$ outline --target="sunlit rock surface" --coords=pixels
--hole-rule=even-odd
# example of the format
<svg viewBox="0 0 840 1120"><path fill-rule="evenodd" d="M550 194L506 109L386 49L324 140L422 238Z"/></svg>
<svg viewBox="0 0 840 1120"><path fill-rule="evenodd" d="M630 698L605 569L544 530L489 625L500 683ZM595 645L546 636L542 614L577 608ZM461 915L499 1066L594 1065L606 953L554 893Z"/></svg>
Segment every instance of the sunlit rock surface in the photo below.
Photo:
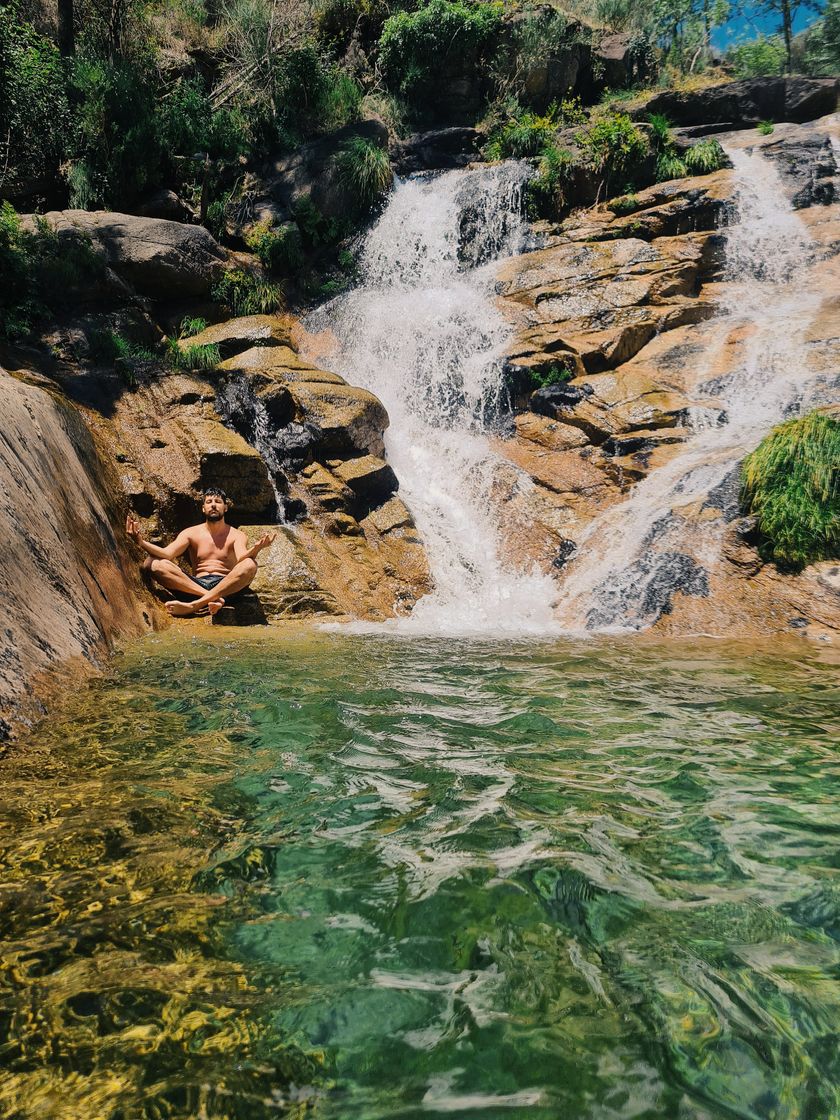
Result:
<svg viewBox="0 0 840 1120"><path fill-rule="evenodd" d="M738 204L736 176L726 171L659 184L626 199L620 217L605 208L577 212L546 235L544 248L503 261L497 272L500 303L515 331L507 356L525 411L516 418L515 428L496 446L509 462L532 479L529 489L515 476L499 470L500 509L512 558L524 551L555 575L567 598L582 598L582 570L599 562L605 579L586 617L566 604L566 617L589 627L654 625L671 633L699 632L721 634L786 631L824 635L840 630L840 596L826 565L814 565L796 577L764 564L739 521L737 468L701 501L687 499L659 512L661 544L649 532L645 560L631 561L611 575L604 555L613 550L620 562L621 512L606 520L611 536L590 535L600 514L633 496L640 515L655 517L655 499L643 503L635 488L645 478L652 493L657 470L677 471L676 460L695 431L725 426L733 376L761 354L761 335L770 328L758 310L741 320L736 316L738 268L726 270L725 238ZM838 117L804 125L778 125L770 137L744 131L720 137L735 150L762 148L779 174L782 191L799 216L804 247L789 302L765 313L782 317L771 325L781 336L802 334L797 350L774 355L774 361L792 360L790 399L806 408L836 402L840 388L840 256L840 208L836 200ZM557 383L524 396L522 387L532 376ZM648 588L626 615L634 584ZM686 554L668 542L682 537L695 541ZM695 465L695 475L716 470L713 458ZM628 507L625 532L630 533L635 513Z"/></svg>
<svg viewBox="0 0 840 1120"><path fill-rule="evenodd" d="M0 642L0 740L8 736L12 725L42 714L39 698L46 673L52 680L78 678L102 663L116 636L140 633L151 625L155 607L145 598L134 558L117 530L123 499L108 449L89 428L81 411L59 395L51 383L27 370L0 370L0 412L3 418L0 442L0 549L4 558L3 621Z"/></svg>

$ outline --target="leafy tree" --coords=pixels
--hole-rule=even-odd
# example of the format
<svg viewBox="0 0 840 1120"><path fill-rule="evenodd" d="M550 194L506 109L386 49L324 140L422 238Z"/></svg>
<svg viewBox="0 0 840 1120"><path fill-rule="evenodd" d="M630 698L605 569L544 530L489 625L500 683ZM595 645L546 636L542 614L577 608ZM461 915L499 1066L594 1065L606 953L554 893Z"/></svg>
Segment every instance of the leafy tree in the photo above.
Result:
<svg viewBox="0 0 840 1120"><path fill-rule="evenodd" d="M157 126L157 93L154 69L149 58L137 62L78 54L75 60L72 76L72 86L77 104L72 141L74 156L67 169L72 204L82 208L115 207L134 199L157 180L162 155Z"/></svg>
<svg viewBox="0 0 840 1120"><path fill-rule="evenodd" d="M785 48L785 68L788 74L792 72L792 60L793 24L796 13L802 8L818 11L821 6L821 0L759 0L758 11L778 18Z"/></svg>
<svg viewBox="0 0 840 1120"><path fill-rule="evenodd" d="M47 192L65 152L69 115L65 74L59 52L49 39L38 33L31 24L21 18L16 4L0 6L0 193L13 196L25 193Z"/></svg>
<svg viewBox="0 0 840 1120"><path fill-rule="evenodd" d="M840 0L828 0L822 18L814 24L805 37L802 65L805 71L816 76L834 76L840 73Z"/></svg>
<svg viewBox="0 0 840 1120"><path fill-rule="evenodd" d="M729 52L728 59L738 78L748 78L766 76L777 76L782 74L786 65L785 46L783 40L777 36L768 36L737 45Z"/></svg>

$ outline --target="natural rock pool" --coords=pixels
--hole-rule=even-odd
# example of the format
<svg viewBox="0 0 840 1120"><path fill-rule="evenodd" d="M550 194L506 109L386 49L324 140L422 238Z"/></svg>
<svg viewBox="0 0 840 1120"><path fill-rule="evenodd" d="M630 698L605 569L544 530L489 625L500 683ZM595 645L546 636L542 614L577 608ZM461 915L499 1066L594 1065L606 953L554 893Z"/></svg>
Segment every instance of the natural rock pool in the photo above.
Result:
<svg viewBox="0 0 840 1120"><path fill-rule="evenodd" d="M837 651L800 645L768 649L707 642L461 642L339 633L241 634L173 630L132 647L109 677L83 689L3 765L4 800L0 876L2 1116L86 1120L320 1117L336 1120L441 1116L477 1120L828 1118L840 1110L838 1046L840 901Z"/></svg>

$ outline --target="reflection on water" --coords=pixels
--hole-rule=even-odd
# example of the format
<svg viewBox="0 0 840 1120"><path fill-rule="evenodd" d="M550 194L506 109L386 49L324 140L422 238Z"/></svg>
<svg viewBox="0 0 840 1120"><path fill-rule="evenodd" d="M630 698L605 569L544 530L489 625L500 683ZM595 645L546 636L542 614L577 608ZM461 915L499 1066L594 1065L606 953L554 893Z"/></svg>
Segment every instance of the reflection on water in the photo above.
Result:
<svg viewBox="0 0 840 1120"><path fill-rule="evenodd" d="M819 1120L840 1116L840 1061L837 1044L840 915L837 655L804 647L773 654L711 645L449 643L339 634L192 639L172 633L145 641L3 766L5 799L0 866L2 1117L72 1120L446 1117L503 1120L708 1120L720 1117Z"/></svg>

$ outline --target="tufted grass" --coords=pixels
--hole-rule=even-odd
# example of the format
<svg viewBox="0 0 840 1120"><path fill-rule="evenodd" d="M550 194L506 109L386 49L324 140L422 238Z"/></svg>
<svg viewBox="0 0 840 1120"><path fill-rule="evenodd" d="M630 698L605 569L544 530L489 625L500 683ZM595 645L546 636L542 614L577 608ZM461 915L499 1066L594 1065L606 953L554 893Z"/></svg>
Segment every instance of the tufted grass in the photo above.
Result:
<svg viewBox="0 0 840 1120"><path fill-rule="evenodd" d="M683 161L689 173L700 174L708 173L718 170L727 165L727 157L719 142L713 137L709 137L698 142L684 152Z"/></svg>
<svg viewBox="0 0 840 1120"><path fill-rule="evenodd" d="M798 571L816 560L840 558L840 419L823 412L812 412L806 416L778 425L744 461L742 469L742 508L757 519L761 556L784 569Z"/></svg>
<svg viewBox="0 0 840 1120"><path fill-rule="evenodd" d="M687 170L686 163L673 151L666 151L659 155L656 164L656 175L657 181L665 181L682 178L687 175Z"/></svg>
<svg viewBox="0 0 840 1120"><path fill-rule="evenodd" d="M181 348L176 340L170 339L167 345L167 357L174 368L186 370L204 370L217 368L221 361L220 351L216 344L192 344Z"/></svg>
<svg viewBox="0 0 840 1120"><path fill-rule="evenodd" d="M365 137L358 136L350 139L343 146L338 158L339 175L354 200L355 206L361 211L368 210L386 194L394 178L387 150Z"/></svg>
<svg viewBox="0 0 840 1120"><path fill-rule="evenodd" d="M191 317L187 316L182 319L179 327L179 331L178 335L179 339L185 339L199 334L207 328L207 321L201 317Z"/></svg>
<svg viewBox="0 0 840 1120"><path fill-rule="evenodd" d="M272 314L278 312L283 304L283 290L281 285L264 280L244 269L231 269L222 274L211 291L212 298L227 307L234 316L245 316L255 314Z"/></svg>

